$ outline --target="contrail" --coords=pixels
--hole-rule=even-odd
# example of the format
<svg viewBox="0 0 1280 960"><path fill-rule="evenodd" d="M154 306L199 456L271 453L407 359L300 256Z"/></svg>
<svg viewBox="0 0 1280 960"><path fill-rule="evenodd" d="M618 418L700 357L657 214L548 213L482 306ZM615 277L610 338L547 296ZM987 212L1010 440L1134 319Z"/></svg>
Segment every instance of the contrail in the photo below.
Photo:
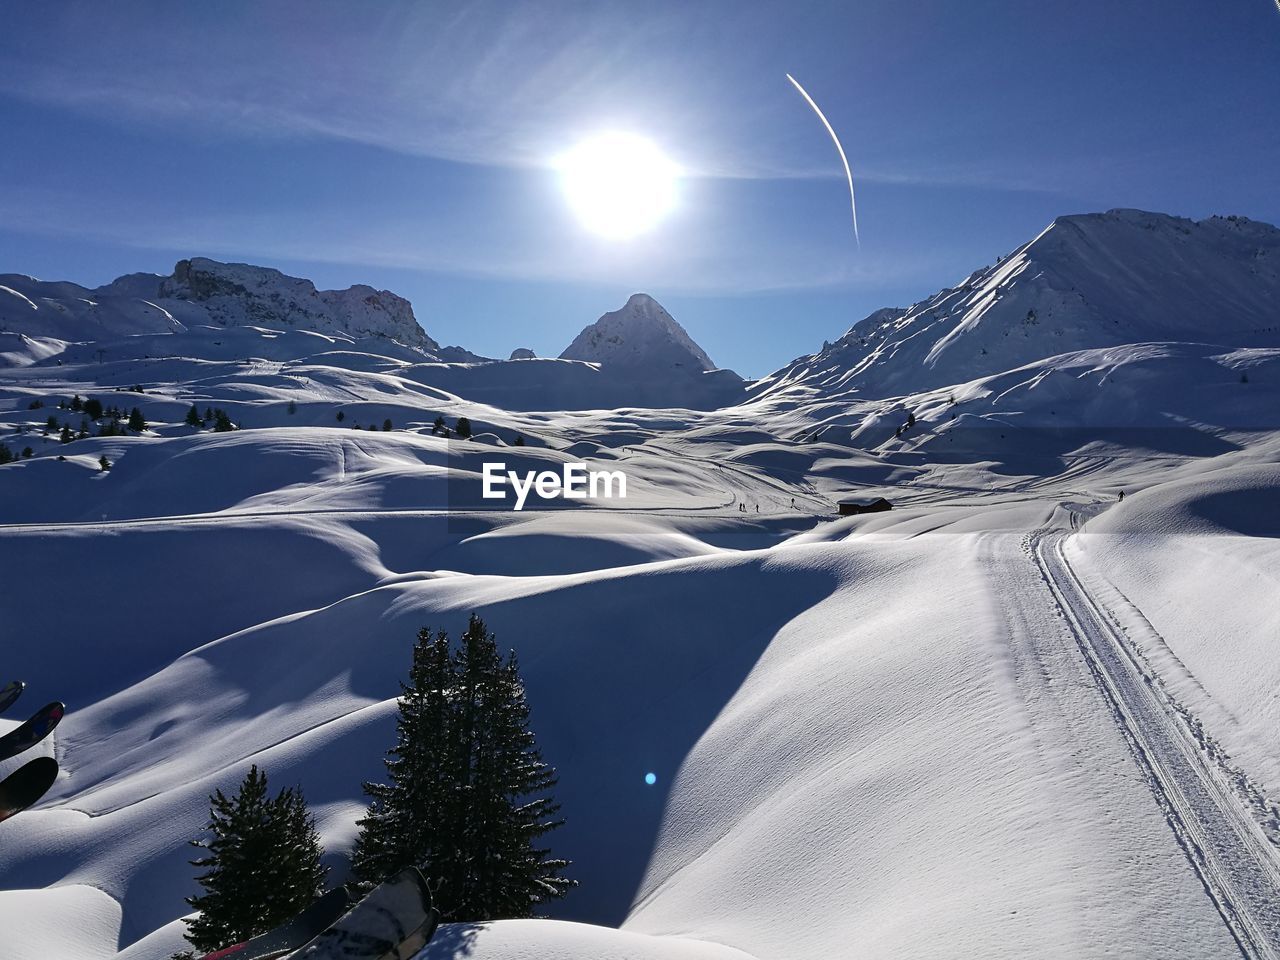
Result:
<svg viewBox="0 0 1280 960"><path fill-rule="evenodd" d="M844 167L849 188L853 227L856 242L860 250L860 240L858 228L855 194L851 170L844 150L833 128L821 110L813 99L797 80L789 74L785 74L787 78L819 117L835 144ZM1280 0L1275 1L1280 5Z"/></svg>

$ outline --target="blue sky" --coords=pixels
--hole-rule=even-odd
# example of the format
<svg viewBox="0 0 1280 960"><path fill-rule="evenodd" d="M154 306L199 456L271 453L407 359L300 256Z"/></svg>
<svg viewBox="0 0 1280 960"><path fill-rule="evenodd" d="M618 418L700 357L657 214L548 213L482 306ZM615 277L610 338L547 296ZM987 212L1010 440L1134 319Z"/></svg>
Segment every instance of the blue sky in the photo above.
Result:
<svg viewBox="0 0 1280 960"><path fill-rule="evenodd" d="M1069 4L864 0L835 3L641 2L79 4L0 2L0 270L96 285L128 271L169 272L175 260L196 254L270 265L334 288L362 281L403 294L434 338L496 357L522 345L555 356L584 325L641 289L657 297L720 364L755 377L821 345L879 306L910 304L1031 238L1056 215L1130 205L1193 217L1229 212L1280 223L1280 11L1273 0L1078 0ZM676 211L652 232L624 243L584 232L565 204L550 160L585 136L609 128L649 136L685 170ZM824 130L786 81L788 71L807 87L841 135L857 180L862 247L854 247L842 169Z"/></svg>

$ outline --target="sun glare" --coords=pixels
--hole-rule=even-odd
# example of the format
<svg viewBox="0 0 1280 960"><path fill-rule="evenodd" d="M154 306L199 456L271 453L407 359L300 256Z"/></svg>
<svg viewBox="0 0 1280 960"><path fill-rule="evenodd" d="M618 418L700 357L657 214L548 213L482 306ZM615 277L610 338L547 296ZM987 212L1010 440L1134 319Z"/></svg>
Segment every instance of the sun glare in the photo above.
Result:
<svg viewBox="0 0 1280 960"><path fill-rule="evenodd" d="M678 168L655 144L641 136L625 133L607 133L585 140L557 160L563 188L570 205L583 226L595 233L611 239L626 239L652 229L675 205Z"/></svg>

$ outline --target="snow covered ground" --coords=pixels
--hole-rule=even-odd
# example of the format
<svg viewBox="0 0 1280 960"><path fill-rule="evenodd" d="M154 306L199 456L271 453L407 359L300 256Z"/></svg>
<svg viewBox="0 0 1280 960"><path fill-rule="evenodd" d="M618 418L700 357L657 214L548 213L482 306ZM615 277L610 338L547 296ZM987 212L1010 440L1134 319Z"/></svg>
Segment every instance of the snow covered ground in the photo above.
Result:
<svg viewBox="0 0 1280 960"><path fill-rule="evenodd" d="M91 342L0 370L0 442L36 455L0 468L1 674L28 680L22 706L60 697L71 712L41 749L65 770L44 804L0 826L0 915L8 957L162 959L181 946L183 898L195 890L186 841L200 832L211 790L235 786L251 762L306 791L338 879L363 806L360 781L378 775L412 641L422 625L457 632L474 610L520 655L541 748L558 770L566 826L551 838L582 885L549 911L554 920L447 926L423 957L705 960L857 957L1266 958L1280 956L1280 664L1276 594L1280 336L1268 340L1246 289L1223 336L1188 337L1183 313L1162 333L1148 310L1130 340L1021 343L1008 364L881 391L920 358L859 378L854 360L830 349L757 384L747 402L711 410L535 404L539 382L555 398L565 368L608 379L609 368L564 360L450 366L342 333L246 327L117 338L103 359ZM510 513L479 498L481 464L495 458L524 471L577 462L628 473L628 498ZM144 411L147 432L59 443L40 426L73 393ZM1127 212L1101 224L1101 238L1054 254L1056 279L1105 240L1155 232L1158 246L1185 243ZM223 407L244 429L217 434L182 423L189 405ZM1252 224L1207 226L1215 250L1239 238L1268 251L1269 234ZM891 499L890 512L837 519L835 501L848 496ZM471 441L432 435L435 416L471 419ZM281 349L219 354L222 334ZM1011 268L1004 294L1024 306L1026 267ZM994 337L990 310L956 336ZM1246 285L1223 260L1205 275ZM191 346L186 354L153 349L164 336ZM1105 299L1088 256L1089 298Z"/></svg>

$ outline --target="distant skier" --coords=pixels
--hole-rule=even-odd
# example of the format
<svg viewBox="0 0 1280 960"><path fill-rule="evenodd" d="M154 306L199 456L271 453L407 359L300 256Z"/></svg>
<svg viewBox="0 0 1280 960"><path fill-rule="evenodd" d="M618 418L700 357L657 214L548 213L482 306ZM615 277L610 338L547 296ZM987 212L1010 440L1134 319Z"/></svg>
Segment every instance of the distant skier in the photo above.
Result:
<svg viewBox="0 0 1280 960"><path fill-rule="evenodd" d="M1119 493L1118 501L1122 502L1124 498L1124 494L1125 495L1123 490L1122 489Z"/></svg>

